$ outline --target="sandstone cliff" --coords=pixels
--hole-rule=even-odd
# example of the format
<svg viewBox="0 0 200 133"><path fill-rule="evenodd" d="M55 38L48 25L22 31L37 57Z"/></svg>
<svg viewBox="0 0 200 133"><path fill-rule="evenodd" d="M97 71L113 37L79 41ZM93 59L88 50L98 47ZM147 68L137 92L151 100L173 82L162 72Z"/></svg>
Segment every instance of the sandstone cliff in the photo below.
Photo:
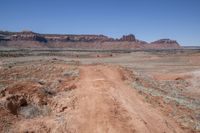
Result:
<svg viewBox="0 0 200 133"><path fill-rule="evenodd" d="M104 35L78 35L62 34L64 35L56 34L43 34L35 33L30 31L16 32L8 32L0 31L0 46L6 47L23 48L57 48L88 49L140 49L167 49L180 48L180 45L175 41L168 39L163 39L150 43L136 39L136 38L133 34L127 35L122 36L122 38L118 39L111 38Z"/></svg>

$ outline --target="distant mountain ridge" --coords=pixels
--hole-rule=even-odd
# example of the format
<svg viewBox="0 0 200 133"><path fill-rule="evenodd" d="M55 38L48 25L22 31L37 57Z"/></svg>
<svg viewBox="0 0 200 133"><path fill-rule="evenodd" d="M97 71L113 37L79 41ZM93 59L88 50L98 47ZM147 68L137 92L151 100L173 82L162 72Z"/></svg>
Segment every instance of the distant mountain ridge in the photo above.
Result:
<svg viewBox="0 0 200 133"><path fill-rule="evenodd" d="M200 49L200 46L183 46L184 49Z"/></svg>
<svg viewBox="0 0 200 133"><path fill-rule="evenodd" d="M60 34L41 34L30 31L15 32L1 31L0 32L0 46L6 47L27 48L44 48L42 47L51 48L65 48L96 49L174 49L181 48L177 41L168 39L161 39L157 41L150 43L136 39L136 38L133 34L125 35L118 39L111 38L107 36L103 35L82 35Z"/></svg>

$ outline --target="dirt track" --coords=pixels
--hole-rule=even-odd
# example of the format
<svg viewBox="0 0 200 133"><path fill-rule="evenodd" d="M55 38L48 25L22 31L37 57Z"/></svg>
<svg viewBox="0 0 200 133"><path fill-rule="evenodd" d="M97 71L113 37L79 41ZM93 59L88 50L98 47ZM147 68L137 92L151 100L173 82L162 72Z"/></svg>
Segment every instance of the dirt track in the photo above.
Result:
<svg viewBox="0 0 200 133"><path fill-rule="evenodd" d="M146 133L150 132L155 133L159 133L163 132L172 133L176 132L179 133L184 132L177 123L163 115L159 110L153 108L150 104L146 103L142 97L133 89L129 87L125 80L126 79L122 69L118 67L114 67L101 65L94 66L80 66L80 75L79 80L76 85L77 87L70 97L74 100L69 101L69 97L63 95L57 102L58 104L62 104L62 111L50 117L41 118L37 118L29 120L20 121L16 126L18 131L27 131L25 130L40 132L61 132L96 133L102 133L106 132L113 133L123 133L121 132L130 133L137 132L142 133ZM58 121L57 120L59 116L60 120L62 115L62 122ZM57 109L60 106L56 105Z"/></svg>
<svg viewBox="0 0 200 133"><path fill-rule="evenodd" d="M81 67L81 77L80 81L78 85L79 91L77 93L80 99L78 103L77 102L78 109L72 113L74 113L74 117L71 125L76 125L78 132L100 132L98 133L107 132L111 132L115 133L120 132L166 132L180 132L182 131L175 123L164 116L157 110L152 108L153 107L144 102L142 98L135 91L125 84L123 80L123 76L120 72L119 68L114 68L106 66L90 66L86 67Z"/></svg>
<svg viewBox="0 0 200 133"><path fill-rule="evenodd" d="M123 133L121 132L130 133L136 132L139 133L146 133L150 132L155 133L160 133L162 132L171 133L178 132L176 133L186 132L175 121L170 118L165 116L162 112L157 109L153 108L153 106L145 102L143 97L139 95L137 91L130 87L128 83L130 75L121 68L120 67L105 65L87 65L83 66L79 66L80 74L76 83L76 89L68 92L64 92L54 97L50 104L53 109L53 111L50 115L46 116L37 117L32 119L24 119L17 122L12 126L12 131L23 132L27 131L42 132L62 132L93 133L102 133L106 132L113 133Z"/></svg>

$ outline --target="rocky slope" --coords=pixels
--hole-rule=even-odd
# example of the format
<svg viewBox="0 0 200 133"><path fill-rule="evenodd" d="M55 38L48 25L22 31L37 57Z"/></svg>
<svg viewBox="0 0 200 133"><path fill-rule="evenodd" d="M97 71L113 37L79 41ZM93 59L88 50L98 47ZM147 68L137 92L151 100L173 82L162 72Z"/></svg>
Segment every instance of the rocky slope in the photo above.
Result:
<svg viewBox="0 0 200 133"><path fill-rule="evenodd" d="M133 34L127 35L122 36L122 38L118 39L111 38L103 35L78 35L62 34L64 35L58 34L43 34L35 33L31 31L14 32L10 32L0 31L0 47L24 48L63 48L84 49L107 49L105 50L114 49L169 49L180 48L180 45L175 41L168 39L163 39L150 43L146 43L148 42L138 40Z"/></svg>

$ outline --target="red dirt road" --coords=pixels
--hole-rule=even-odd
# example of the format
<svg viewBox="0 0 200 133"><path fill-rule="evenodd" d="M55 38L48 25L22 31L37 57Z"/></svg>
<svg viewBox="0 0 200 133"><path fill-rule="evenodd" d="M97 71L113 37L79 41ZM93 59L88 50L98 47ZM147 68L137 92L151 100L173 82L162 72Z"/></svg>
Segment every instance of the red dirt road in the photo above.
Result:
<svg viewBox="0 0 200 133"><path fill-rule="evenodd" d="M122 76L120 72L119 68L115 68L107 66L87 66L81 68L81 74L80 81L77 86L78 86L79 90L77 94L80 99L76 106L79 108L73 111L73 116L70 125L75 126L77 132L94 133L102 133L106 132L113 133L120 133L124 132L128 133L137 132L146 133L151 132L155 133L168 132L166 133L175 132L183 132L176 123L162 115L162 113L155 109L147 103L144 103L142 97L138 95L136 91L124 83Z"/></svg>
<svg viewBox="0 0 200 133"><path fill-rule="evenodd" d="M59 98L57 102L58 103L63 105L66 104L65 108L62 107L62 111L52 114L52 116L47 116L40 118L31 119L18 122L15 126L15 130L20 132L24 131L49 132L63 132L90 133L156 133L179 133L186 132L173 120L164 115L160 110L154 108L149 104L145 102L143 97L135 90L128 85L124 79L123 70L118 67L99 65L89 65L87 66L80 66L80 76L76 85L77 87L71 95L72 96L68 97L63 94L63 97ZM74 99L70 102L68 102L70 98ZM57 121L59 116L59 122ZM57 104L57 108L59 107Z"/></svg>

